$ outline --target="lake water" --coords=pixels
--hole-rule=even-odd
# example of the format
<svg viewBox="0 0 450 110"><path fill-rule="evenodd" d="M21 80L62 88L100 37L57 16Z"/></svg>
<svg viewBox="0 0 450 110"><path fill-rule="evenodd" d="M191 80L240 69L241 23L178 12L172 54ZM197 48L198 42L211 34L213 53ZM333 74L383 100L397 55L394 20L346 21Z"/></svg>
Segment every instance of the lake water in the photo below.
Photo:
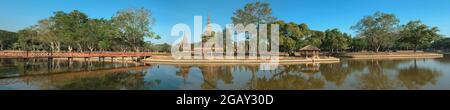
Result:
<svg viewBox="0 0 450 110"><path fill-rule="evenodd" d="M428 90L437 89L450 89L450 56L446 54L444 58L432 59L409 59L387 60L358 60L342 59L341 63L323 64L302 64L280 65L277 69L269 71L259 69L259 65L217 64L204 65L168 64L117 63L87 62L69 62L62 60L58 60L48 61L44 59L33 60L15 59L0 59L0 90L7 90L23 89L39 90L43 89L58 90L66 89L73 90L99 90L186 90L201 90L205 89L222 90L291 90L316 89L334 90L337 89L351 90L368 89L424 89Z"/></svg>

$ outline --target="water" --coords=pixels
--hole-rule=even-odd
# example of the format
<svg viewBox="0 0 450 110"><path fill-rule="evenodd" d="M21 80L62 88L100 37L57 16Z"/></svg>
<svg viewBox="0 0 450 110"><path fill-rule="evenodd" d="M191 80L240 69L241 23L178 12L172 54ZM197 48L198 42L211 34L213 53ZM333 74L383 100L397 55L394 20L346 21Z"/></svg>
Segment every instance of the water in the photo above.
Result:
<svg viewBox="0 0 450 110"><path fill-rule="evenodd" d="M0 89L24 89L41 90L54 89L59 90L64 89L113 90L178 90L182 89L195 90L211 89L216 90L281 90L323 89L328 90L342 89L346 90L361 89L424 89L428 90L437 89L450 89L450 56L446 55L444 58L434 59L409 59L387 60L357 60L343 59L340 63L324 64L304 64L280 65L276 70L268 71L259 70L259 65L218 64L214 65L158 64L122 63L80 62L76 62L70 63L63 60L57 60L50 62L46 60L0 59Z"/></svg>

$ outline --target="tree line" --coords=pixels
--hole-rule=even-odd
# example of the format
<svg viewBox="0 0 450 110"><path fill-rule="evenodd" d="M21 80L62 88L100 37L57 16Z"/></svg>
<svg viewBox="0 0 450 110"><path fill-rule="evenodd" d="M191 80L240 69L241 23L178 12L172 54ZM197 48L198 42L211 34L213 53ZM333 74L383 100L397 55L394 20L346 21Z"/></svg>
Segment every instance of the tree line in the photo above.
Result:
<svg viewBox="0 0 450 110"><path fill-rule="evenodd" d="M155 22L149 10L142 8L129 8L117 12L111 19L98 18L90 18L85 13L75 10L68 13L61 11L54 12L53 16L40 20L39 20L37 24L18 31L17 33L10 32L2 33L0 39L2 49L39 51L53 51L57 52L62 51L70 51L68 52L76 51L80 52L87 51L139 51L149 50L145 48L154 44L144 41L144 38L152 38L159 39L160 37L152 31L151 27Z"/></svg>
<svg viewBox="0 0 450 110"><path fill-rule="evenodd" d="M293 22L286 22L282 20L277 20L276 16L272 16L272 10L268 3L261 2L247 3L244 8L236 10L233 17L231 19L234 23L251 24L249 23L262 24L279 24L280 28L280 33L279 37L280 41L280 51L289 53L291 55L303 46L310 45L316 46L324 50L332 53L346 51L360 51L364 50L376 52L382 51L413 50L415 52L419 49L443 49L448 50L450 47L449 45L450 39L438 34L439 30L437 27L431 27L423 23L419 20L410 21L406 24L400 25L399 20L394 14L380 12L376 12L372 15L366 16L356 23L351 29L356 31L358 35L352 36L347 33L342 32L336 28L328 29L324 31L313 30L309 28L307 24L302 23L298 24Z"/></svg>

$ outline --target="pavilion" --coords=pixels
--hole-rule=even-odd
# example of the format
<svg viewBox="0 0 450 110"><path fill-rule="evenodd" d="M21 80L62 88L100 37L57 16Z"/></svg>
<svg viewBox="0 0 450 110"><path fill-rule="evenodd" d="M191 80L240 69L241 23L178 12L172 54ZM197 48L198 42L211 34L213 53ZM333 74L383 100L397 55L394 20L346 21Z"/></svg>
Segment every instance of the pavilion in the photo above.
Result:
<svg viewBox="0 0 450 110"><path fill-rule="evenodd" d="M308 45L304 47L300 49L299 48L300 56L303 56L308 59L309 58L316 59L320 59L319 54L320 56L320 49L317 47L310 45Z"/></svg>

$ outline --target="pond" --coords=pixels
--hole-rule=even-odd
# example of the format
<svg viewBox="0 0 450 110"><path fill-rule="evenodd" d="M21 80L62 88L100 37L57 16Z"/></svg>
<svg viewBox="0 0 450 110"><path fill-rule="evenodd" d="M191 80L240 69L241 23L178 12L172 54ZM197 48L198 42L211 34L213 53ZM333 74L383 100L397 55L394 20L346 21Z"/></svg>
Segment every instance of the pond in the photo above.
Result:
<svg viewBox="0 0 450 110"><path fill-rule="evenodd" d="M109 90L303 90L307 89L332 90L372 90L421 89L429 90L438 89L450 90L450 55L445 55L445 58L429 59L374 59L364 60L342 59L340 63L318 64L320 63L300 64L292 64L280 65L274 70L260 70L258 65L220 64L198 65L176 64L153 64L131 63L84 62L80 61L70 62L63 60L57 60L49 61L45 59L26 60L24 59L0 59L0 90Z"/></svg>

